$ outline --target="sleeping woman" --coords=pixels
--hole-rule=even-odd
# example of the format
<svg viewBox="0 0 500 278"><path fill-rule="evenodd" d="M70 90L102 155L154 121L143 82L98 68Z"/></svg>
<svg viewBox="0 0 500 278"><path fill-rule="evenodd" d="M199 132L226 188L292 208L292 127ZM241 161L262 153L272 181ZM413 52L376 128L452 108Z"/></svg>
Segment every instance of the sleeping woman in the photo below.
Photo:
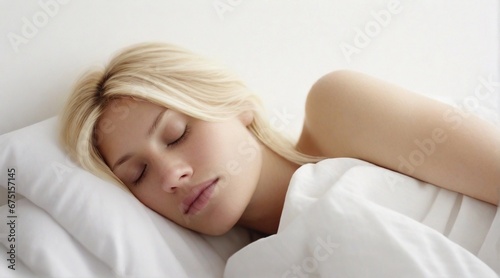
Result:
<svg viewBox="0 0 500 278"><path fill-rule="evenodd" d="M83 167L99 176L112 179L148 207L179 225L204 234L220 235L237 225L267 234L277 233L286 192L292 175L303 164L314 163L326 158L348 157L363 160L412 177L498 206L500 190L500 131L496 127L473 116L465 115L454 108L368 76L350 71L338 71L327 74L315 82L307 96L303 129L298 140L291 140L272 128L257 97L236 77L209 61L177 46L159 43L143 43L127 48L114 57L105 69L94 69L79 79L62 115L62 142L71 154ZM420 147L427 151L416 159L407 159Z"/></svg>

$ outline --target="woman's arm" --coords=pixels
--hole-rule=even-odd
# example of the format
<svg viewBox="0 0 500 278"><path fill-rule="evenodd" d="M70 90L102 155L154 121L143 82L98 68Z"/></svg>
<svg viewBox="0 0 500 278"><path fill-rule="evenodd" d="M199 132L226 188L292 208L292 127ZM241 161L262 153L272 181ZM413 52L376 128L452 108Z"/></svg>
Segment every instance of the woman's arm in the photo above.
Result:
<svg viewBox="0 0 500 278"><path fill-rule="evenodd" d="M421 180L497 205L499 201L500 185L500 132L498 128L470 114L444 104L365 75L349 71L337 71L322 77L312 88L307 98L304 130L297 147L311 154L333 157L351 157L361 159L414 177Z"/></svg>

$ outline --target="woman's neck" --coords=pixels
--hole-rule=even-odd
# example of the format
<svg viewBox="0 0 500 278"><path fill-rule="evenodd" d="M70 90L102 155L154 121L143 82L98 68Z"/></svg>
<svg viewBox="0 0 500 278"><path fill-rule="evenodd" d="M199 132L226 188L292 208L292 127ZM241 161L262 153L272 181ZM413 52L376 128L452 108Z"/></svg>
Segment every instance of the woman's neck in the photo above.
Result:
<svg viewBox="0 0 500 278"><path fill-rule="evenodd" d="M268 148L267 146L261 145L262 153L262 169L258 184L249 204L238 223L241 226L248 228L267 234L274 234L277 232L286 194L292 175L300 166L287 160Z"/></svg>

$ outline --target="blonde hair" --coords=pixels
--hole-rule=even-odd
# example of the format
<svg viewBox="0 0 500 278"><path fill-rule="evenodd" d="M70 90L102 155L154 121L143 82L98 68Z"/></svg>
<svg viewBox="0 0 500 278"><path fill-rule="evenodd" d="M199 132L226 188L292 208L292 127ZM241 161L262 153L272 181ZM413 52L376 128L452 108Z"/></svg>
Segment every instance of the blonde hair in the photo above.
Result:
<svg viewBox="0 0 500 278"><path fill-rule="evenodd" d="M222 121L238 115L244 111L253 111L255 120L249 125L249 130L265 145L284 158L299 165L318 161L322 158L305 155L296 150L291 140L273 129L265 116L265 111L259 99L237 78L214 63L174 45L162 43L141 43L125 49L113 58L105 68L89 70L77 83L67 102L61 118L61 141L70 154L74 158L87 170L103 178L111 178L124 185L110 170L97 148L100 130L97 124L104 111L112 100L126 97L151 102L172 109L201 120L210 121Z"/></svg>

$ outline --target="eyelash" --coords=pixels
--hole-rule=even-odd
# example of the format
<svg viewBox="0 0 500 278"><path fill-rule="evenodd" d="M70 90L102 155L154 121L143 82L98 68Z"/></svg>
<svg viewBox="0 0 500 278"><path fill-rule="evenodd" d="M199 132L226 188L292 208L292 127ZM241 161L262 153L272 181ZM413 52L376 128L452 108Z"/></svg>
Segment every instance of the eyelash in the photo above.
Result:
<svg viewBox="0 0 500 278"><path fill-rule="evenodd" d="M135 186L139 185L144 178L147 170L148 170L148 166L147 163L144 167L142 172L141 173L141 174L138 179L133 182L134 186Z"/></svg>
<svg viewBox="0 0 500 278"><path fill-rule="evenodd" d="M167 145L168 147L172 147L177 145L183 142L187 137L190 131L190 126L188 125L187 124L183 133L179 138L172 142ZM136 186L140 184L145 177L148 169L148 165L146 164L143 169L138 179L133 182L134 186Z"/></svg>
<svg viewBox="0 0 500 278"><path fill-rule="evenodd" d="M168 147L172 147L176 145L181 143L181 142L185 140L190 131L190 126L188 125L187 124L183 133L179 138L172 142L167 145Z"/></svg>

